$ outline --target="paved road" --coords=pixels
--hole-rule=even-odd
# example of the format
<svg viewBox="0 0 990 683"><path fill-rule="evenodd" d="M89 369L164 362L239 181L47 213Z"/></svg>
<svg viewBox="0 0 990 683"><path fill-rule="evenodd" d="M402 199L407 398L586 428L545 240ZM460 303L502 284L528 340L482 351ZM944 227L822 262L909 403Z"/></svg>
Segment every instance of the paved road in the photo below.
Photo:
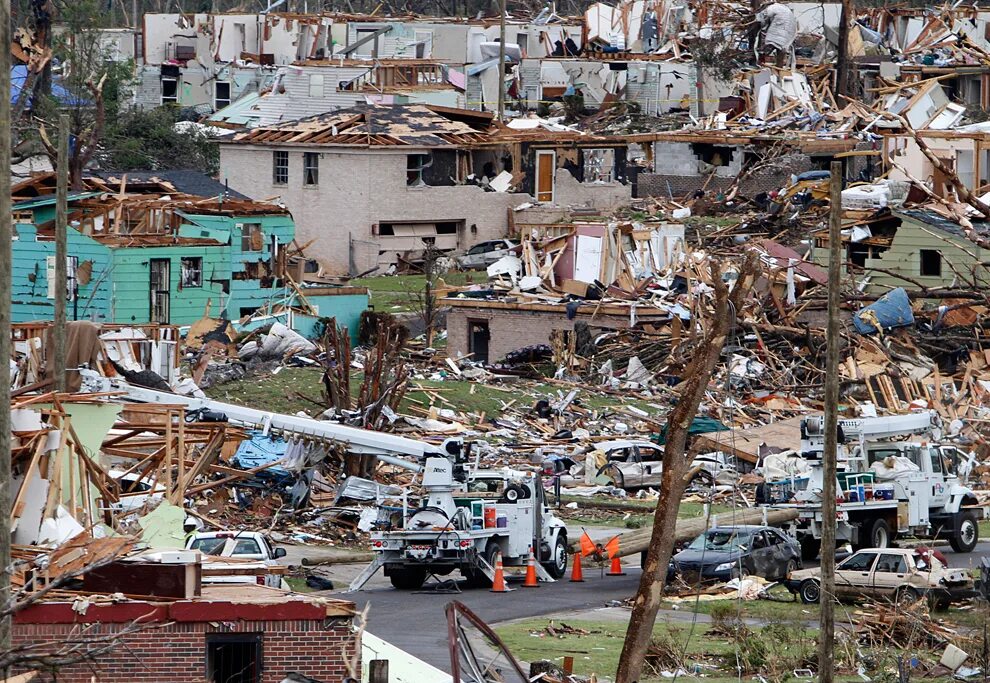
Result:
<svg viewBox="0 0 990 683"><path fill-rule="evenodd" d="M638 585L640 572L636 558L627 558L627 575L620 577L603 577L597 569L585 569L586 582L575 584L565 580L552 584L543 584L537 589L519 589L507 594L497 594L461 585L462 593L456 595L401 592L393 589L380 573L362 592L340 596L355 601L360 609L370 603L368 630L380 637L445 671L450 671L444 607L452 599L460 600L490 624L537 616L606 607L610 601L621 600L633 596ZM939 547L946 554L952 567L979 566L981 556L990 557L990 541L982 541L970 555L955 555L947 545ZM328 568L327 573L341 587L362 568L353 565L341 565ZM671 613L672 618L680 617L681 613ZM510 580L510 587L514 582L518 587L518 580Z"/></svg>

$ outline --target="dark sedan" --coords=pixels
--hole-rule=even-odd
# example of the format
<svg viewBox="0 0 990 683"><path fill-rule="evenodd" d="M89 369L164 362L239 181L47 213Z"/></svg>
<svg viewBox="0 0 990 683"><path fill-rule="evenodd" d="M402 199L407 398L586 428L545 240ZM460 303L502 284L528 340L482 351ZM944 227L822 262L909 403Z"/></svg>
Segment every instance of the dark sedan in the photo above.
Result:
<svg viewBox="0 0 990 683"><path fill-rule="evenodd" d="M719 527L713 528L695 538L686 548L674 556L668 570L668 581L678 575L685 583L718 582L752 575L774 580L784 580L789 573L801 567L800 544L775 528L749 525Z"/></svg>

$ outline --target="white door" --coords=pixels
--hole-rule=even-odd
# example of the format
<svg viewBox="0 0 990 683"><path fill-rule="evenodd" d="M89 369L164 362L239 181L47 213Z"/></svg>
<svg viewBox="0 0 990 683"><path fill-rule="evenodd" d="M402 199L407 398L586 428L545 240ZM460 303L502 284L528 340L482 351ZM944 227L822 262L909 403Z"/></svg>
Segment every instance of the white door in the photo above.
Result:
<svg viewBox="0 0 990 683"><path fill-rule="evenodd" d="M601 262L602 238L582 235L578 235L575 248L574 279L579 281L591 283L599 278Z"/></svg>

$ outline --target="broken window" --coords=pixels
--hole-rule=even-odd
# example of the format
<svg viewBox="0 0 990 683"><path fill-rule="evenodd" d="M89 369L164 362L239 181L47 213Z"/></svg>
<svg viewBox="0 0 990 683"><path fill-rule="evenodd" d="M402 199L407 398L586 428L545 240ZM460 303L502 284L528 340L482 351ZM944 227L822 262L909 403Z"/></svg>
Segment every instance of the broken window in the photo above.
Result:
<svg viewBox="0 0 990 683"><path fill-rule="evenodd" d="M228 82L217 82L215 85L215 109L218 110L222 109L230 105L231 101L231 84Z"/></svg>
<svg viewBox="0 0 990 683"><path fill-rule="evenodd" d="M430 165L430 159L429 154L416 153L407 155L407 186L424 186L423 174L423 170Z"/></svg>
<svg viewBox="0 0 990 683"><path fill-rule="evenodd" d="M308 185L313 186L318 185L319 179L319 154L314 152L304 152L304 185Z"/></svg>
<svg viewBox="0 0 990 683"><path fill-rule="evenodd" d="M262 251L264 240L260 223L247 223L242 225L241 242L241 250L245 252L254 251Z"/></svg>
<svg viewBox="0 0 990 683"><path fill-rule="evenodd" d="M288 183L289 169L288 170L289 158L289 153L286 151L275 151L273 154L273 184L278 185L284 185Z"/></svg>
<svg viewBox="0 0 990 683"><path fill-rule="evenodd" d="M256 633L216 634L212 633L206 635L207 655L207 679L214 683L259 683L261 679L262 645L262 634Z"/></svg>
<svg viewBox="0 0 990 683"><path fill-rule="evenodd" d="M613 178L614 162L614 150L610 148L604 149L588 149L584 151L584 182L612 182Z"/></svg>
<svg viewBox="0 0 990 683"><path fill-rule="evenodd" d="M359 58L377 56L378 36L371 38L369 37L380 30L376 28L358 28L356 31L356 37L355 44L366 38L371 39L355 48L353 52L354 56Z"/></svg>
<svg viewBox="0 0 990 683"><path fill-rule="evenodd" d="M203 281L203 261L202 257L184 257L180 259L181 277L180 283L182 288L193 287L202 287Z"/></svg>
<svg viewBox="0 0 990 683"><path fill-rule="evenodd" d="M942 258L940 252L936 250L926 249L921 249L919 253L920 255L920 276L942 277Z"/></svg>
<svg viewBox="0 0 990 683"><path fill-rule="evenodd" d="M163 105L168 104L177 104L178 100L178 81L173 78L162 78L161 82L162 90L162 94L161 101Z"/></svg>
<svg viewBox="0 0 990 683"><path fill-rule="evenodd" d="M79 261L77 256L67 256L66 269L66 297L68 301L74 301L78 290L77 284L76 272L79 266ZM55 285L56 275L55 270L56 260L56 256L47 256L46 261L47 299L55 299Z"/></svg>

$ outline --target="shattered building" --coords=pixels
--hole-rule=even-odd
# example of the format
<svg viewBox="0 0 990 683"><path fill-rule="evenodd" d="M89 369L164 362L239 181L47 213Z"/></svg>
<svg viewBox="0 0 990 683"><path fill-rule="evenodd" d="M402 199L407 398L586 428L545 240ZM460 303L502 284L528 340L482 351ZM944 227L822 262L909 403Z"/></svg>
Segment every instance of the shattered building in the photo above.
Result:
<svg viewBox="0 0 990 683"><path fill-rule="evenodd" d="M507 127L494 123L492 114L423 105L370 105L236 133L221 140L221 172L232 188L252 196L280 196L294 216L300 241L314 241L307 251L334 273L364 274L421 253L428 244L442 251L460 250L474 243L506 236L514 221L527 222L513 211L521 205L574 206L602 209L627 201L631 195L626 175L626 142L618 137L586 135L569 129L549 130L537 120L522 119Z"/></svg>
<svg viewBox="0 0 990 683"><path fill-rule="evenodd" d="M358 316L367 306L367 290L318 286L305 297L300 293L306 266L293 266L288 260L296 229L290 212L278 205L223 196L207 197L178 193L173 185L160 181L128 184L126 174L113 182L94 177L85 182L90 189L70 194L68 240L68 315L70 319L119 323L192 324L209 311L235 319L283 305L299 305L304 297L313 321L299 324L310 328L319 316L334 316L356 328ZM13 320L17 322L51 319L54 314L55 195L46 191L52 180L50 173L14 186L14 241Z"/></svg>

